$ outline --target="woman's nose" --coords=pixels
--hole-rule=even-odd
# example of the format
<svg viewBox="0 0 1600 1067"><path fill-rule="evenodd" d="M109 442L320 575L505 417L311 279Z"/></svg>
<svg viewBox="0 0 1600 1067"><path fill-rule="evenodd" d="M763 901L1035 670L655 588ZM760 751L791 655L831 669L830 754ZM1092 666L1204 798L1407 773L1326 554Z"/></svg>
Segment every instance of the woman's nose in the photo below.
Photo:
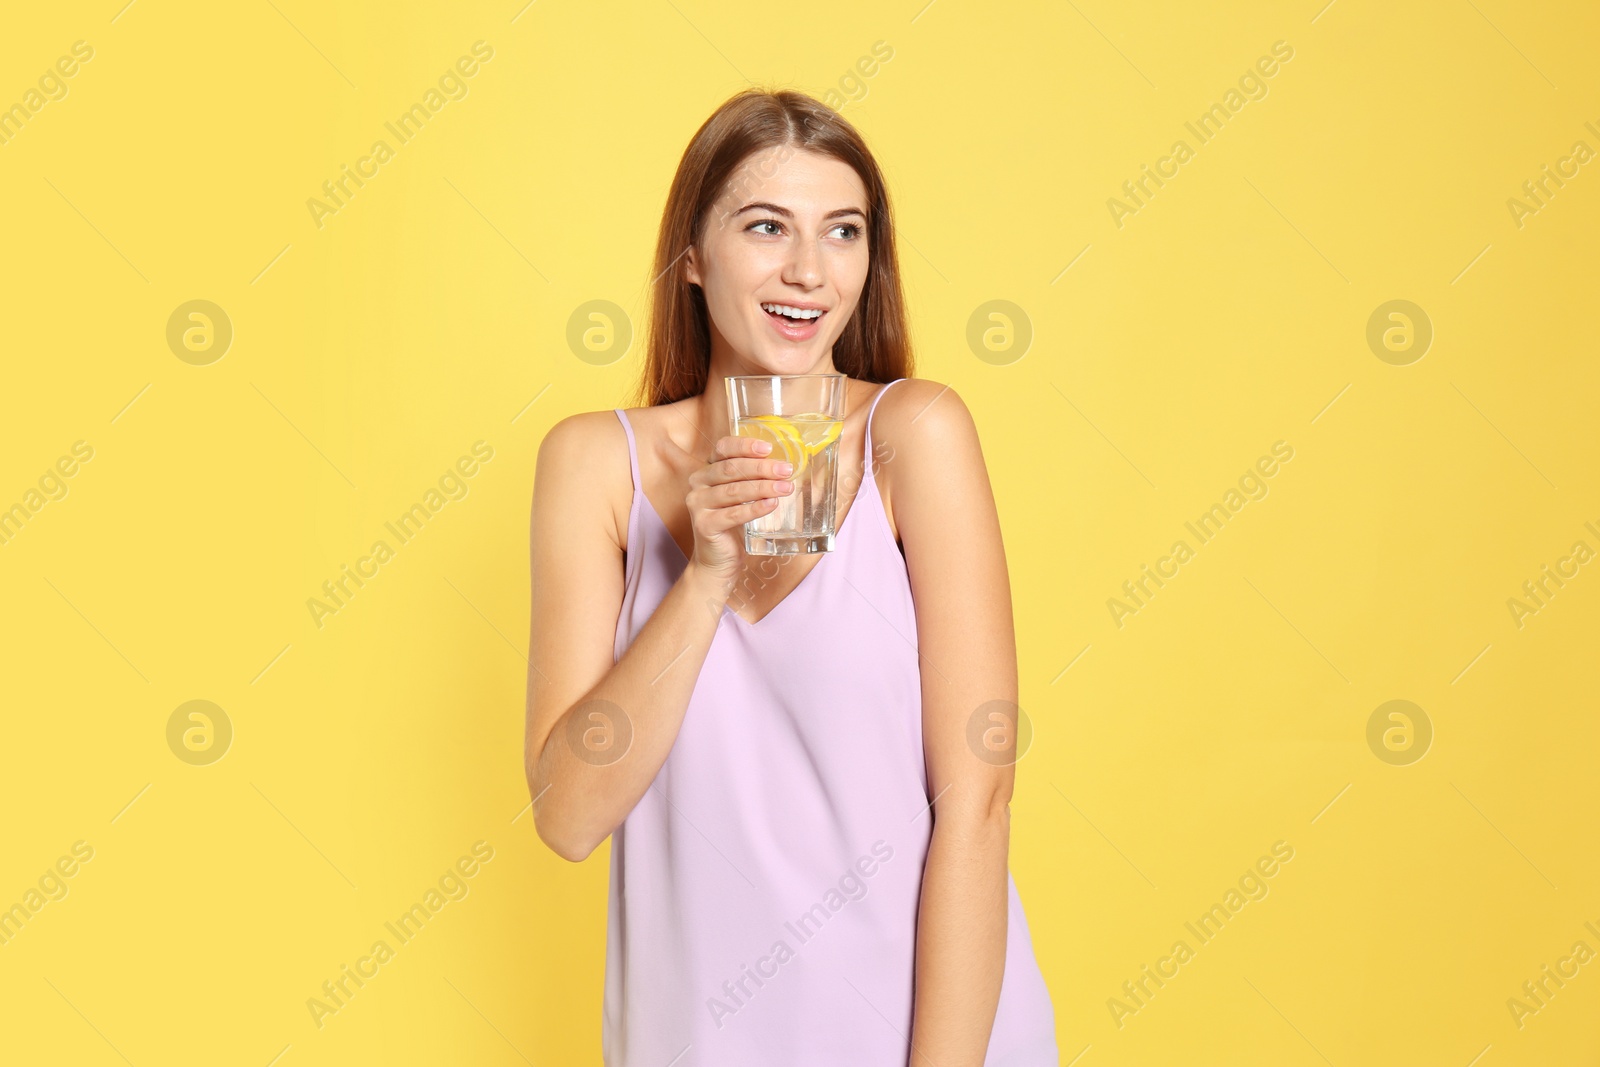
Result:
<svg viewBox="0 0 1600 1067"><path fill-rule="evenodd" d="M820 251L812 241L798 241L791 246L792 251L786 270L785 280L795 284L813 287L821 283Z"/></svg>

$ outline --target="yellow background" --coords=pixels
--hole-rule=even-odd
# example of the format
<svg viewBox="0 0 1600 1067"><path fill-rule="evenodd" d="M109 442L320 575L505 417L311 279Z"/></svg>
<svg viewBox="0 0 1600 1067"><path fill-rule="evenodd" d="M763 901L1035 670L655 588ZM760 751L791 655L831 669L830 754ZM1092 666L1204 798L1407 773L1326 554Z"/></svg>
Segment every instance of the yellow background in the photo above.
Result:
<svg viewBox="0 0 1600 1067"><path fill-rule="evenodd" d="M78 39L95 54L0 152L4 389L0 506L15 504L80 439L95 453L0 551L5 653L0 907L19 900L79 840L95 854L0 952L0 1060L86 1064L598 1063L607 859L569 866L536 840L520 763L528 609L527 518L537 444L561 416L625 404L641 351L595 366L567 346L568 316L588 300L614 300L641 331L656 227L677 156L705 116L748 81L836 96L880 158L896 196L920 377L951 383L977 416L1002 514L1016 603L1023 704L1038 733L1018 772L1011 861L1054 1001L1063 1064L1595 1064L1600 961L1517 1026L1506 1002L1600 926L1595 704L1600 565L1590 562L1519 629L1506 602L1580 540L1599 550L1594 299L1600 163L1592 162L1519 228L1506 203L1600 124L1592 5L1426 4L1043 5L669 2L404 4L98 2L17 7L0 38L0 105L19 100ZM494 449L467 487L320 629L305 606L479 440ZM320 229L305 204L480 39L494 57ZM1107 604L1280 439L1295 455L1138 614L1117 626ZM306 1005L479 840L494 859L320 1029ZM167 319L194 298L224 308L235 337L221 360L192 366L167 347ZM1395 298L1424 308L1435 337L1421 360L1392 366L1367 346L1368 317ZM168 719L190 699L222 707L235 734L221 761L194 767L167 746ZM1395 698L1420 706L1434 733L1423 759L1393 766L1367 745L1368 717ZM1184 130L1279 40L1295 54L1208 145ZM1208 945L1184 931L1279 840L1295 855ZM1032 325L1031 347L986 362L967 344L968 319L987 300L1012 301ZM1196 156L1120 229L1106 203L1182 136ZM1107 1003L1182 938L1195 957L1120 1027ZM848 75L880 40L894 56L854 83Z"/></svg>

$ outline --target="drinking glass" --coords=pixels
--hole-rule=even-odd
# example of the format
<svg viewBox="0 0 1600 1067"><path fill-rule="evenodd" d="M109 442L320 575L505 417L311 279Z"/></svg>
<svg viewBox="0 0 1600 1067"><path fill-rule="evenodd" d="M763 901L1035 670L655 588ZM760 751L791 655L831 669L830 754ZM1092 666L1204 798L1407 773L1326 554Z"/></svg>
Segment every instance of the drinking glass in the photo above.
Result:
<svg viewBox="0 0 1600 1067"><path fill-rule="evenodd" d="M764 439L773 446L768 458L787 461L793 465L793 492L779 497L773 511L745 523L745 549L748 554L779 556L830 551L834 548L838 470L837 455L845 411L846 375L839 374L726 376L732 435Z"/></svg>

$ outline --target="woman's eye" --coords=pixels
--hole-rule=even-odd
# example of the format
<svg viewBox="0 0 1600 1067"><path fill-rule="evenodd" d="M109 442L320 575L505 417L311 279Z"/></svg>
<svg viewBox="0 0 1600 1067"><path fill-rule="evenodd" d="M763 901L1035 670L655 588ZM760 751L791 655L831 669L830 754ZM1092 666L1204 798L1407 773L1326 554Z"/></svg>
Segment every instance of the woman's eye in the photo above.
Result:
<svg viewBox="0 0 1600 1067"><path fill-rule="evenodd" d="M773 220L762 220L752 224L749 229L769 235L776 235L776 232L781 231L781 225ZM847 239L853 240L861 236L863 232L862 227L856 224L845 223L834 226L831 232L837 232L841 230L848 231L843 235ZM761 227L773 227L771 231L757 229Z"/></svg>

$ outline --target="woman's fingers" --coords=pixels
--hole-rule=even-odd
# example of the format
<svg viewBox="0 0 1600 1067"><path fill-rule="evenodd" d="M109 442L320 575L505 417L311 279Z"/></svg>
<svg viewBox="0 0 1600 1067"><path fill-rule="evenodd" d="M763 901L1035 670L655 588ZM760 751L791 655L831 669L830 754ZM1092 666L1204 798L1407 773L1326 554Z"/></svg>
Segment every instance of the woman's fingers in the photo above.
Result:
<svg viewBox="0 0 1600 1067"><path fill-rule="evenodd" d="M715 442L713 461L690 475L686 502L696 543L695 558L718 571L736 568L743 555L742 526L776 509L779 499L793 492L794 486L788 479L790 464L780 458L771 458L771 443L756 438L728 435Z"/></svg>

